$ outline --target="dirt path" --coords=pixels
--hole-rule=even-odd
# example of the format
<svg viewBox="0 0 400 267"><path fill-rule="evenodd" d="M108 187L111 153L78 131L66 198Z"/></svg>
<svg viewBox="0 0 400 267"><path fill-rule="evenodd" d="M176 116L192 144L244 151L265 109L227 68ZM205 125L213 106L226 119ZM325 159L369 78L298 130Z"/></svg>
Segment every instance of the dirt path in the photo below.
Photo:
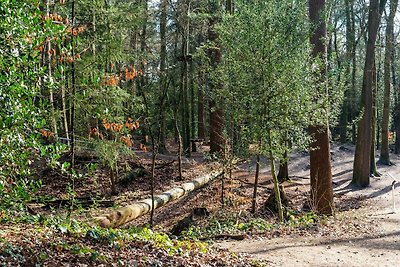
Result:
<svg viewBox="0 0 400 267"><path fill-rule="evenodd" d="M396 165L388 167L378 165L382 178L371 178L371 186L363 190L356 190L350 184L352 164L352 147L348 150L337 147L332 150L333 158L333 168L336 202L345 201L351 199L366 199L361 202L361 208L337 213L337 218L352 218L348 222L354 224L357 228L357 222L360 221L360 227L367 225L372 227L368 230L352 231L346 232L346 225L342 226L338 232L327 235L299 236L290 236L265 239L238 241L227 241L219 243L218 246L237 252L245 252L268 261L271 266L400 266L400 192L399 183L395 184L394 197L397 206L393 209L392 185L393 177L400 182L400 158L393 155L392 160ZM301 177L308 176L308 171L304 166L304 157L300 157L293 160L291 173ZM304 178L294 182L306 185L308 181ZM335 223L336 219L330 219Z"/></svg>

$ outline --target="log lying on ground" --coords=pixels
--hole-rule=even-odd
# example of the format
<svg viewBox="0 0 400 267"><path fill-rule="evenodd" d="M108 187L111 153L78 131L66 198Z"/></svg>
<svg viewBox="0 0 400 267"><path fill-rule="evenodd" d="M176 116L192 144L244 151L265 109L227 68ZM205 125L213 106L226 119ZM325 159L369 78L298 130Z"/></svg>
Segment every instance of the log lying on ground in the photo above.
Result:
<svg viewBox="0 0 400 267"><path fill-rule="evenodd" d="M120 208L113 212L102 217L97 217L102 227L108 227L115 228L125 224L141 216L150 212L152 205L151 206L152 201L151 198L148 198L130 205ZM154 210L173 200L177 199L187 194L192 191L197 189L205 185L209 182L220 176L223 172L219 170L201 176L191 181L180 186L167 191L154 197Z"/></svg>

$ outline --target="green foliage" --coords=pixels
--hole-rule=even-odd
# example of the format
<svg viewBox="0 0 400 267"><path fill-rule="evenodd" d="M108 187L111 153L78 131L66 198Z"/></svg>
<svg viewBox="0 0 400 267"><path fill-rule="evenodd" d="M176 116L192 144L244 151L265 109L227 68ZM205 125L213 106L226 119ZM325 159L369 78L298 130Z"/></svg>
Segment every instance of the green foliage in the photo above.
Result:
<svg viewBox="0 0 400 267"><path fill-rule="evenodd" d="M325 105L326 99L315 90L316 81L313 73L310 55L309 38L309 25L306 15L306 4L301 1L257 1L239 1L235 2L238 11L231 15L226 15L219 27L220 39L224 54L223 61L215 76L221 77L225 87L220 91L219 97L224 100L227 113L231 114L237 125L241 125L239 129L245 142L251 143L255 141L271 139L272 145L265 141L257 148L258 152L264 154L272 150L274 156L279 157L287 150L287 141L295 146L306 146L309 142L309 138L305 131L308 125L312 124L316 118L310 115L314 110L321 112Z"/></svg>
<svg viewBox="0 0 400 267"><path fill-rule="evenodd" d="M167 252L171 255L182 254L190 250L197 250L203 253L207 252L207 245L201 242L196 242L181 240L174 240L170 238L167 234L163 233L154 232L148 228L138 228L134 227L127 229L108 229L93 227L91 228L87 228L86 234L86 238L95 242L105 242L117 249L127 243L132 241L136 241L151 242L154 246Z"/></svg>
<svg viewBox="0 0 400 267"><path fill-rule="evenodd" d="M7 243L3 246L4 247L0 246L0 266L7 266L5 263L5 257L11 257L11 259L15 262L23 263L26 262L26 259L22 252L22 248L17 246L15 246L9 243ZM4 261L4 265L3 263Z"/></svg>
<svg viewBox="0 0 400 267"><path fill-rule="evenodd" d="M287 212L287 216L288 220L287 224L292 227L307 227L315 225L320 219L317 214L316 214L313 212L308 212L299 216L296 217L296 214L293 212L289 210Z"/></svg>
<svg viewBox="0 0 400 267"><path fill-rule="evenodd" d="M100 140L99 142L98 140L96 147L96 151L99 157L102 164L114 170L116 170L118 161L123 156L127 156L132 155L132 151L123 144L119 142L112 140Z"/></svg>
<svg viewBox="0 0 400 267"><path fill-rule="evenodd" d="M39 52L33 49L45 38L48 29L40 25L39 16L40 12L37 7L38 1L16 1L4 0L0 6L0 121L0 184L9 178L16 179L30 175L29 166L33 159L32 152L38 145L35 129L42 127L44 122L41 117L40 110L44 102L38 98L40 77L42 73L39 63Z"/></svg>

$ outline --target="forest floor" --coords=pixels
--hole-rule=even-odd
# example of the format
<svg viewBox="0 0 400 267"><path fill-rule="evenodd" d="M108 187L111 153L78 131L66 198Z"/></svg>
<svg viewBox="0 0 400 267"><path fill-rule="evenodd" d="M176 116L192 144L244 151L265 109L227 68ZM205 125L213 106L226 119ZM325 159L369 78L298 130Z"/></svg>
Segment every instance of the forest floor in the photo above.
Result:
<svg viewBox="0 0 400 267"><path fill-rule="evenodd" d="M400 193L397 182L392 191L392 183L394 179L400 182L400 157L391 154L391 159L394 165L390 166L377 165L382 177L371 177L371 185L367 188L359 190L350 184L352 175L353 155L354 148L349 146L333 146L331 150L333 170L334 194L337 209L335 217L326 220L325 225L335 225L330 231L324 231L325 226L320 226L320 231L297 234L293 233L288 235L273 237L260 237L244 241L226 241L218 243L217 246L237 252L244 252L268 261L268 266L398 266L400 259ZM297 177L292 177L292 185L309 187L309 180L304 178L309 176L306 166L307 158L295 154L291 160L290 174Z"/></svg>
<svg viewBox="0 0 400 267"><path fill-rule="evenodd" d="M360 191L350 185L353 161L354 147L333 145L331 149L333 169L336 216L324 218L316 216L305 208L309 191L309 157L307 152L292 153L289 165L289 173L291 180L283 184L285 193L290 201L290 217L284 225L277 222L277 216L266 203L273 187L268 162L263 159L261 163L260 184L257 199L257 209L254 214L250 213L253 190L255 166L254 159L239 164L232 172L232 178L225 178L224 205L221 204L221 179L212 183L156 210L154 218L154 234L140 228L147 226L149 219L148 214L125 226L121 231L101 230L93 218L106 214L121 206L149 197L150 152L137 152L136 157L119 162L117 196L111 196L107 169L100 166L94 154L80 153L77 159L78 176L74 180L42 162L38 162L38 176L43 179L43 185L33 198L38 200L25 204L30 215L13 214L8 217L0 212L0 266L129 266L333 266L396 266L400 259L400 213L394 212L392 193L392 177L400 181L400 158L392 154L393 167L377 166L382 174L381 178L371 178L371 186ZM172 153L159 155L156 166L156 181L155 188L157 193L170 189L218 167L206 159L207 147L202 147L199 153L193 153L192 157L183 159L183 180L178 179L176 156ZM168 233L180 222L189 217L195 208L206 208L210 214L193 220L188 234L179 240ZM80 205L70 207L70 202L56 200L85 199L89 196L97 201L90 206ZM400 208L400 193L397 187L394 192L395 202ZM206 251L202 242L195 241L199 239L208 243ZM101 205L101 200L106 200L105 206ZM168 234L171 239L157 232ZM231 239L245 239L238 242ZM93 169L90 164L97 164Z"/></svg>

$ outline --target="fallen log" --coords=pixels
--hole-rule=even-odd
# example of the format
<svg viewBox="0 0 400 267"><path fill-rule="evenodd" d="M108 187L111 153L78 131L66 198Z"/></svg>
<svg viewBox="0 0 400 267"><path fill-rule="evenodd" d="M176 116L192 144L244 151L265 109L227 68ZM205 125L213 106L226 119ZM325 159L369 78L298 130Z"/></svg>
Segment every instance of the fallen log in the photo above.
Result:
<svg viewBox="0 0 400 267"><path fill-rule="evenodd" d="M152 208L152 202L151 198L148 198L130 205L120 208L113 212L102 217L96 217L102 227L109 228L115 228L125 224L141 216L150 212ZM189 182L185 183L178 187L176 187L160 194L154 196L154 210L173 200L177 199L187 194L192 191L202 187L211 181L222 175L224 171L218 170L201 176Z"/></svg>

